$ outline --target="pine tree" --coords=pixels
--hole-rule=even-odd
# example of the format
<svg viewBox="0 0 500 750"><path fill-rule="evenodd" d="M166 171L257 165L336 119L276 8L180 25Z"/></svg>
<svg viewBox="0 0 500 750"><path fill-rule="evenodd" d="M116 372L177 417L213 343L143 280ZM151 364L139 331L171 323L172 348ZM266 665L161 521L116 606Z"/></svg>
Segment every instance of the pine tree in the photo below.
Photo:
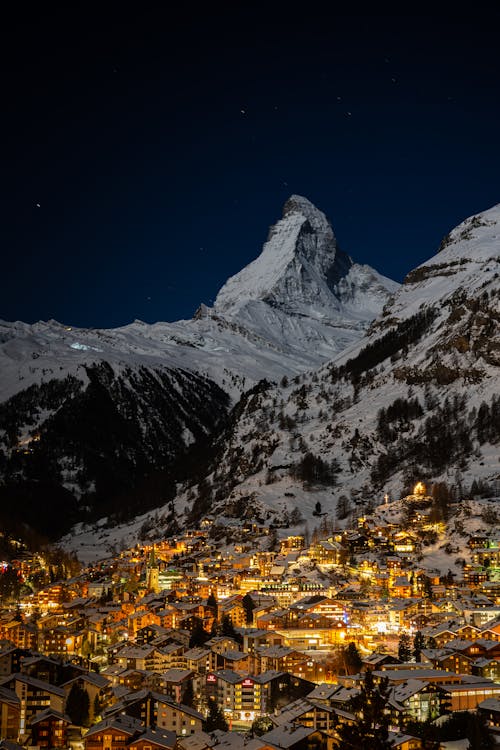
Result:
<svg viewBox="0 0 500 750"><path fill-rule="evenodd" d="M72 720L72 723L78 726L87 726L89 721L90 701L88 692L75 682L72 686L66 702L66 712Z"/></svg>
<svg viewBox="0 0 500 750"><path fill-rule="evenodd" d="M221 635L232 638L238 642L242 641L241 640L241 636L235 629L230 616L228 614L224 614L221 621L220 631Z"/></svg>
<svg viewBox="0 0 500 750"><path fill-rule="evenodd" d="M213 610L215 620L219 619L218 618L218 605L217 600L213 592L211 592L207 599L207 607L209 607Z"/></svg>
<svg viewBox="0 0 500 750"><path fill-rule="evenodd" d="M228 724L223 712L219 706L215 701L210 701L208 715L205 721L204 731L208 733L218 729L224 731L228 731Z"/></svg>
<svg viewBox="0 0 500 750"><path fill-rule="evenodd" d="M193 707L194 703L194 695L193 682L190 678L186 684L183 694L182 699L182 703L187 706Z"/></svg>
<svg viewBox="0 0 500 750"><path fill-rule="evenodd" d="M387 677L383 679L376 686L372 672L367 671L359 693L350 700L348 709L355 717L353 724L340 724L337 728L339 739L337 743L338 750L345 750L349 748L370 748L370 750L390 750L392 744L388 738L388 731L390 716L386 711L389 689Z"/></svg>
<svg viewBox="0 0 500 750"><path fill-rule="evenodd" d="M400 636L398 648L398 657L402 663L408 662L411 660L412 654L411 639L408 633L403 632Z"/></svg>
<svg viewBox="0 0 500 750"><path fill-rule="evenodd" d="M354 642L350 642L347 647L344 651L344 656L345 662L350 674L359 672L361 668L363 663L358 650Z"/></svg>
<svg viewBox="0 0 500 750"><path fill-rule="evenodd" d="M425 649L425 639L421 631L416 631L413 641L413 655L416 662L421 662L421 652L424 647Z"/></svg>
<svg viewBox="0 0 500 750"><path fill-rule="evenodd" d="M195 618L194 626L190 636L189 647L191 648L199 646L203 646L210 636L204 628L203 623L200 618Z"/></svg>
<svg viewBox="0 0 500 750"><path fill-rule="evenodd" d="M93 721L96 721L99 716L101 715L102 707L102 703L99 694L97 693L94 700L93 707Z"/></svg>
<svg viewBox="0 0 500 750"><path fill-rule="evenodd" d="M256 606L252 598L249 593L246 593L242 600L242 604L245 610L246 616L246 623L251 625L253 621L253 611Z"/></svg>

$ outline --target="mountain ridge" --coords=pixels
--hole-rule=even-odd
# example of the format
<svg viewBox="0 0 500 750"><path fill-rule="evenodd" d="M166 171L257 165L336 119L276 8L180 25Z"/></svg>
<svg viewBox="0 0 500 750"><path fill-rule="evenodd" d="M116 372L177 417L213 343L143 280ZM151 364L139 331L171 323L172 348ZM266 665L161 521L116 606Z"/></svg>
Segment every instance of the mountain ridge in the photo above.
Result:
<svg viewBox="0 0 500 750"><path fill-rule="evenodd" d="M149 325L140 321L115 329L80 329L53 321L32 324L0 322L0 473L5 497L22 497L22 486L30 487L28 507L47 502L50 492L62 487L74 497L72 519L125 512L134 515L142 506L171 500L177 483L200 450L209 451L209 436L220 433L232 402L265 376L278 380L324 363L347 344L357 340L398 285L341 254L326 216L303 198L293 197L260 256L239 277L253 280L253 294L243 295L241 283L233 276L233 303L220 310L228 285L224 286L214 308L201 307L192 320ZM271 290L256 282L255 267L269 271L269 251L272 257L286 256L287 262L275 271ZM338 255L349 268L345 289L329 288L327 277ZM37 499L36 486L49 488ZM159 477L152 493L151 475Z"/></svg>
<svg viewBox="0 0 500 750"><path fill-rule="evenodd" d="M215 461L207 466L200 485L192 483L176 500L191 524L207 513L219 523L230 523L243 506L246 517L289 527L292 516L313 523L319 503L320 511L340 523L339 507L348 508L347 515L362 514L378 495L381 504L385 495L397 497L418 481L447 482L458 490L475 482L497 485L500 479L500 400L497 393L500 361L500 244L497 229L500 224L500 205L467 220L451 232L446 255L439 251L421 266L432 272L409 280L389 302L363 338L320 368L282 381L279 386L265 382L245 396L218 444Z"/></svg>

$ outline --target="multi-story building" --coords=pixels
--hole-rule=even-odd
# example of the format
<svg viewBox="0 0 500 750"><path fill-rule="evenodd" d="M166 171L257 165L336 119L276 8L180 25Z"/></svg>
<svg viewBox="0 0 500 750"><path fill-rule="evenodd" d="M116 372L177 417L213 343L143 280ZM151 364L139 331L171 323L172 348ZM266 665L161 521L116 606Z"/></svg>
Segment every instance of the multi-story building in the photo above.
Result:
<svg viewBox="0 0 500 750"><path fill-rule="evenodd" d="M38 747L47 749L56 748L66 748L68 745L68 727L71 723L71 719L66 715L59 712L52 708L48 708L32 717L30 721L32 738L32 744Z"/></svg>
<svg viewBox="0 0 500 750"><path fill-rule="evenodd" d="M4 739L17 741L19 734L21 704L20 699L14 691L0 686L0 737Z"/></svg>
<svg viewBox="0 0 500 750"><path fill-rule="evenodd" d="M2 685L15 692L20 701L20 708L19 731L20 738L25 737L29 733L30 721L35 715L48 708L54 709L60 713L64 713L65 701L65 691L62 689L51 684L23 674L17 673L3 680Z"/></svg>

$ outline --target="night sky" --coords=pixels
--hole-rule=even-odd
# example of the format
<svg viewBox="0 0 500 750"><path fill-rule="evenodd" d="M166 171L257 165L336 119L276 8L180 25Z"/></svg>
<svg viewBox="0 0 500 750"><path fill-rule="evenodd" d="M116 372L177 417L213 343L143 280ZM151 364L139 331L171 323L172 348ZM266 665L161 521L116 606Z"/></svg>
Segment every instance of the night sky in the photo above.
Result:
<svg viewBox="0 0 500 750"><path fill-rule="evenodd" d="M35 14L23 4L19 17L2 23L2 191L0 232L2 247L0 319L32 321L54 318L70 325L112 327L140 319L150 322L191 317L200 302L211 303L225 280L257 256L271 226L280 216L283 203L292 192L305 195L329 216L341 247L353 257L397 280L435 252L443 235L466 217L500 202L500 12L441 15L327 15L312 4L247 4L224 12L220 4L204 4L205 11L149 12L139 9L127 16L118 4L115 12L48 11L43 4Z"/></svg>

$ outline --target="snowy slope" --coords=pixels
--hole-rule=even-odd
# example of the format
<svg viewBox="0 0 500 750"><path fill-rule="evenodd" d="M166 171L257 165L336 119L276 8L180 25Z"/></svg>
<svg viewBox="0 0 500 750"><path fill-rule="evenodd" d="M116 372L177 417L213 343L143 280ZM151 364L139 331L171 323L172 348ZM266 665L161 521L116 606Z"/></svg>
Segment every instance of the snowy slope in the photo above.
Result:
<svg viewBox="0 0 500 750"><path fill-rule="evenodd" d="M116 329L78 329L52 321L33 324L0 322L0 473L4 484L0 491L8 502L14 496L34 510L56 496L72 507L71 518L102 513L131 514L171 497L177 481L187 473L189 462L197 466L196 452L207 452L209 439L223 427L229 402L264 377L277 380L319 365L359 339L398 285L365 266L358 266L337 248L333 232L324 215L305 199L294 196L286 203L283 217L273 229L260 257L223 287L212 310L202 304L192 320L150 325L138 321Z"/></svg>
<svg viewBox="0 0 500 750"><path fill-rule="evenodd" d="M281 382L280 386L261 384L241 398L223 435L217 440L215 461L207 465L203 484L192 482L177 494L175 505L177 517L188 523L209 512L222 524L243 517L302 530L307 521L310 530L319 524L318 508L341 527L372 506L382 505L379 514L389 520L402 510L395 501L418 480L446 482L460 496L469 490L474 480L488 483L494 492L500 487L500 408L493 409L498 392L500 357L500 234L500 205L462 223L442 242L443 249L408 275L404 284L363 337L328 364ZM99 543L107 538L132 544L139 525L104 531L85 530L73 540L91 555L98 554ZM447 542L441 538L428 561L436 568L438 558L453 568L453 560L439 547ZM221 296L228 311L240 298L229 294L235 280ZM303 470L303 460L308 453L316 459L312 476ZM240 309L253 305L251 286ZM156 533L162 534L169 526L158 525ZM264 292L270 295L275 281ZM386 492L391 500L385 505Z"/></svg>
<svg viewBox="0 0 500 750"><path fill-rule="evenodd" d="M75 329L53 321L33 324L0 322L0 402L29 385L68 372L75 375L88 362L106 361L118 370L124 366L161 366L187 369L207 375L234 396L265 376L276 379L317 366L360 338L367 327L399 285L366 266L358 265L338 249L332 230L325 216L306 199L293 195L285 205L284 216L270 232L270 238L258 258L226 283L218 294L213 310L203 305L192 320L150 325L139 321L117 329Z"/></svg>
<svg viewBox="0 0 500 750"><path fill-rule="evenodd" d="M279 517L297 507L311 523L317 501L327 513L335 517L339 495L347 495L351 509L356 511L369 501L380 502L387 491L394 498L419 478L469 486L475 478L494 484L500 479L500 424L495 399L499 394L500 340L500 205L464 222L451 233L446 248L408 275L406 282L371 327L368 335L317 371L298 376L284 386L264 388L242 401L229 436L220 445L216 470L209 476L214 485L213 496L228 498L214 503L216 513L231 513L239 498L251 498L250 512ZM304 482L297 478L298 468L307 452L326 463L335 462L334 480ZM196 511L196 486L189 495L191 508ZM419 404L406 407L415 398Z"/></svg>

